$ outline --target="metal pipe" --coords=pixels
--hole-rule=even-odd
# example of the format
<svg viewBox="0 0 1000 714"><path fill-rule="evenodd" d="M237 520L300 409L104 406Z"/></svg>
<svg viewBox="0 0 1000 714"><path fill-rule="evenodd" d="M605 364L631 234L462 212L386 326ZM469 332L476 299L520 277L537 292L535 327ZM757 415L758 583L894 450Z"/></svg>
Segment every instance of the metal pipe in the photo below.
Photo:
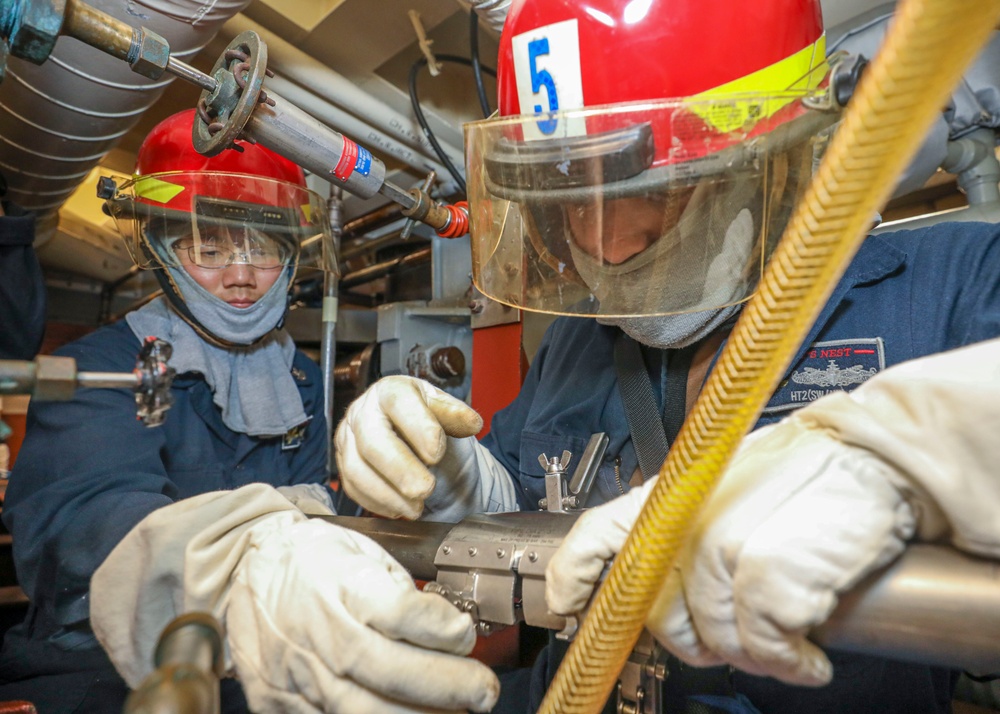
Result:
<svg viewBox="0 0 1000 714"><path fill-rule="evenodd" d="M286 41L242 15L236 15L222 27L222 34L230 39L247 30L257 32L268 47L269 66L279 74L358 117L388 135L428 156L434 156L433 148L412 116L400 112L361 89L358 83L332 70ZM439 122L433 128L445 151L452 160L460 164L464 162L463 138L452 126ZM447 141L448 136L455 136L455 141Z"/></svg>
<svg viewBox="0 0 1000 714"><path fill-rule="evenodd" d="M345 190L361 198L369 198L382 191L385 184L385 167L382 161L374 157L365 149L317 120L285 99L268 90L268 97L274 101L274 106L258 104L249 117L243 131L246 135L311 172L330 181L338 181ZM408 208L416 203L415 198L409 197ZM356 168L359 164L363 165L361 169Z"/></svg>
<svg viewBox="0 0 1000 714"><path fill-rule="evenodd" d="M1000 671L1000 582L1000 563L976 558L942 546L913 545L895 563L871 575L839 598L839 604L829 619L810 633L810 638L825 647L952 668L962 668L978 671ZM463 525L368 518L324 517L330 523L366 534L396 558L417 580L437 579L436 557L441 546L453 529ZM474 517L483 541L492 539L498 547L509 541L512 527L524 529L528 517L538 522L537 532L553 536L550 519L572 522L567 514L520 513L482 515ZM523 520L508 522L507 517L517 515Z"/></svg>
<svg viewBox="0 0 1000 714"><path fill-rule="evenodd" d="M825 647L980 672L1000 672L1000 567L996 562L973 558L948 548L916 544L891 566L870 576L840 598L838 606L827 622L811 632L811 638Z"/></svg>
<svg viewBox="0 0 1000 714"><path fill-rule="evenodd" d="M166 68L167 72L183 80L196 85L207 91L212 92L217 88L217 83L214 78L179 60L172 56L168 60Z"/></svg>
<svg viewBox="0 0 1000 714"><path fill-rule="evenodd" d="M336 344L336 326L338 311L339 280L337 274L326 272L324 276L324 294L322 306L321 367L323 375L325 396L324 411L326 421L327 471L331 476L335 470L335 458L333 444L333 425L335 390ZM328 203L329 217L333 240L335 256L339 254L340 240L343 228L343 208L342 191L338 186L331 184Z"/></svg>
<svg viewBox="0 0 1000 714"><path fill-rule="evenodd" d="M432 259L432 248L427 247L397 258L377 263L341 277L340 288L347 289L383 277L400 268L428 262Z"/></svg>
<svg viewBox="0 0 1000 714"><path fill-rule="evenodd" d="M379 193L394 202L400 205L403 209L408 210L417 206L419 199L415 197L409 192L386 180L379 189Z"/></svg>
<svg viewBox="0 0 1000 714"><path fill-rule="evenodd" d="M140 382L140 377L133 373L93 372L79 372L77 375L77 383L78 387L97 388L135 388Z"/></svg>
<svg viewBox="0 0 1000 714"><path fill-rule="evenodd" d="M384 155L391 156L422 174L435 170L439 176L445 170L436 157L427 156L424 152L401 141L394 135L373 127L367 122L358 118L321 97L282 76L277 76L267 80L267 90L269 94L273 91L293 102L298 106L329 126L334 127Z"/></svg>
<svg viewBox="0 0 1000 714"><path fill-rule="evenodd" d="M982 147L980 151L975 151L976 159L968 164L960 166L957 170L942 166L957 173L958 185L966 194L969 205L997 204L1000 200L1000 166L995 151L997 135L994 129L982 127L974 130L957 142L949 142L948 151L948 160L953 158L952 145L966 142Z"/></svg>
<svg viewBox="0 0 1000 714"><path fill-rule="evenodd" d="M381 207L348 222L344 225L343 239L346 240L379 228L400 219L402 215L400 206L395 203L389 203ZM341 257L346 258L346 254Z"/></svg>
<svg viewBox="0 0 1000 714"><path fill-rule="evenodd" d="M194 612L182 615L170 622L160 636L154 657L155 670L129 695L124 708L125 714L218 714L220 705L219 679L224 673L223 632L219 623L208 613Z"/></svg>
<svg viewBox="0 0 1000 714"><path fill-rule="evenodd" d="M434 563L438 548L456 524L421 521L412 521L340 516L316 516L335 525L358 532L370 538L392 555L415 579L431 581L437 577L437 568Z"/></svg>
<svg viewBox="0 0 1000 714"><path fill-rule="evenodd" d="M133 39L137 31L133 26L78 0L67 0L64 14L63 33L79 40L121 60L128 61L133 44Z"/></svg>

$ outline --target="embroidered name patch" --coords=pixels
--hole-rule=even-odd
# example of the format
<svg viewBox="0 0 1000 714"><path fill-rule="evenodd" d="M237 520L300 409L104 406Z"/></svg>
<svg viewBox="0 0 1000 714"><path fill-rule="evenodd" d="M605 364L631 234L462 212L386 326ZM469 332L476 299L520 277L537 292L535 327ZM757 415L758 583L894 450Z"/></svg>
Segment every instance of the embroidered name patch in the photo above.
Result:
<svg viewBox="0 0 1000 714"><path fill-rule="evenodd" d="M283 437L281 448L282 451L292 450L300 448L306 435L306 430L311 417L305 422L290 429Z"/></svg>
<svg viewBox="0 0 1000 714"><path fill-rule="evenodd" d="M828 341L814 343L781 384L763 411L766 414L796 409L818 399L827 394L838 391L851 391L873 377L885 368L884 346L882 338L864 338Z"/></svg>

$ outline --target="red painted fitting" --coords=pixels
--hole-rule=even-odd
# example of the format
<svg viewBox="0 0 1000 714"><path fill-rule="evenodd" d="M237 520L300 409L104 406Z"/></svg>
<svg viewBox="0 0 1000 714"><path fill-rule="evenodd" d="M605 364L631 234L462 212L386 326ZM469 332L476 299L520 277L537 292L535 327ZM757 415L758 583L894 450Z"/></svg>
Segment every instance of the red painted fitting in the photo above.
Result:
<svg viewBox="0 0 1000 714"><path fill-rule="evenodd" d="M438 236L448 238L456 238L465 235L469 230L469 220L468 205L467 201L460 201L453 205L445 205L450 217L447 225L437 231Z"/></svg>

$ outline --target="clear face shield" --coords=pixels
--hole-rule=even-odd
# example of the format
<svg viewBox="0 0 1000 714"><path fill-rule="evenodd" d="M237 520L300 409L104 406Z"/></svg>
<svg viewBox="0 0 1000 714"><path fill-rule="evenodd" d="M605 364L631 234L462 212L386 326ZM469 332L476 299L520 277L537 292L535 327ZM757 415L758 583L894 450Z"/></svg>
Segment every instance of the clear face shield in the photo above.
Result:
<svg viewBox="0 0 1000 714"><path fill-rule="evenodd" d="M325 200L314 192L292 183L250 175L206 172L174 172L136 177L122 185L107 203L136 265L142 268L184 268L188 270L220 271L234 265L268 273L287 268L298 272L316 271L337 273L338 268Z"/></svg>
<svg viewBox="0 0 1000 714"><path fill-rule="evenodd" d="M747 300L756 288L766 262L810 176L839 115L810 107L821 105L823 89L758 96L745 94L622 105L482 121L465 125L474 283L488 297L518 308L547 313L605 317L657 316L715 309Z"/></svg>

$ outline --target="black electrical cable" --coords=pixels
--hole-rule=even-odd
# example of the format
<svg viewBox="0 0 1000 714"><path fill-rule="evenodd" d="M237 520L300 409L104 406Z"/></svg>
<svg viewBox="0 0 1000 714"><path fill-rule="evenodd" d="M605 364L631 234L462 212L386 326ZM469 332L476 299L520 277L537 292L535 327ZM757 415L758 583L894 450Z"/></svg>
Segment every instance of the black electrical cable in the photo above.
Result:
<svg viewBox="0 0 1000 714"><path fill-rule="evenodd" d="M412 66L409 73L409 93L412 107L418 123L442 164L446 167L460 189L462 194L466 194L466 185L461 173L443 150L429 126L420 105L417 90L417 78L419 70L428 64L426 57L421 57ZM442 54L436 55L436 59L441 61L471 66L471 60L463 57ZM491 76L496 76L495 70L487 67L481 67L482 71Z"/></svg>
<svg viewBox="0 0 1000 714"><path fill-rule="evenodd" d="M479 25L478 16L475 10L470 10L470 51L471 63L478 96L482 112L484 118L488 118L492 112L483 81L483 76L479 55Z"/></svg>

